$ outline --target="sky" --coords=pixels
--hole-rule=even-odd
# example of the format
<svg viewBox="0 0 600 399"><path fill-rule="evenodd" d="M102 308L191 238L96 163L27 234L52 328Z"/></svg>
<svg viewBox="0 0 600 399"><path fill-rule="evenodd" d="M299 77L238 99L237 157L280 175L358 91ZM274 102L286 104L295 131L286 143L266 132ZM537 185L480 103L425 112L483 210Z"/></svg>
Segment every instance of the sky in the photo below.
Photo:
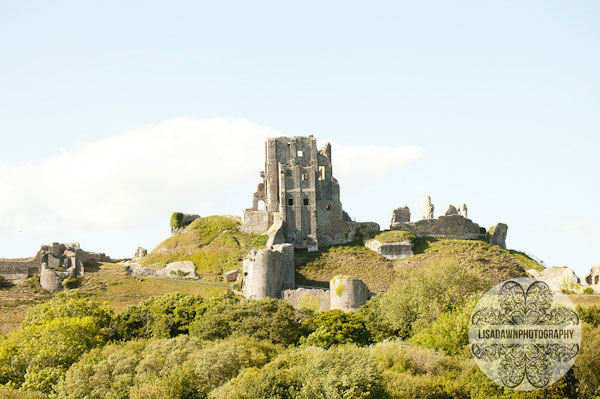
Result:
<svg viewBox="0 0 600 399"><path fill-rule="evenodd" d="M314 135L321 144L332 141L333 171L340 183L343 207L357 221L375 221L388 228L392 209L408 204L414 221L420 218L420 198L430 194L438 216L450 204L467 203L470 219L486 228L499 222L508 223L507 247L530 252L549 265L571 266L581 278L600 261L600 177L600 3L596 1L424 1L217 1L0 1L0 258L33 256L42 244L54 241L79 242L84 250L104 252L116 258L132 256L138 245L150 250L169 235L169 215L175 210L203 215L238 214L249 206L264 162L264 141L267 137Z"/></svg>

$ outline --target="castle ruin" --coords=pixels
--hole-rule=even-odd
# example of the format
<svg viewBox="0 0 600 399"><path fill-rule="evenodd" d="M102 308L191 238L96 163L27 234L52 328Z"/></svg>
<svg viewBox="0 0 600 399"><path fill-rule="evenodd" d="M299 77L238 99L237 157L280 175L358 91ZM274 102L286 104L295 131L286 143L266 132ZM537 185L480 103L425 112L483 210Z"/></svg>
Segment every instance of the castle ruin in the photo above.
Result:
<svg viewBox="0 0 600 399"><path fill-rule="evenodd" d="M343 210L340 198L340 189L338 181L333 177L331 145L328 143L318 151L314 136L290 138L286 137L270 138L265 142L265 170L260 173L262 180L253 196L252 208L243 210L243 225L240 230L247 233L262 234L272 231L281 230L281 238L283 242L292 244L294 248L315 251L319 248L352 241L355 237L356 229L380 229L376 223L354 223Z"/></svg>

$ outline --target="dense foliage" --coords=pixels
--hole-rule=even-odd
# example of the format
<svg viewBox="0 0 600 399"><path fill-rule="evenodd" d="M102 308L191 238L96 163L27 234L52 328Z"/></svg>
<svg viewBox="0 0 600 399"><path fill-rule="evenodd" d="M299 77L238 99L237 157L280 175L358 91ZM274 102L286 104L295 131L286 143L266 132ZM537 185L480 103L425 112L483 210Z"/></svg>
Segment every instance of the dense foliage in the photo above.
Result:
<svg viewBox="0 0 600 399"><path fill-rule="evenodd" d="M107 307L96 303L77 291L58 294L51 300L30 309L19 330L0 338L0 397L34 399L189 399L262 398L285 399L332 398L356 399L451 398L522 398L597 398L600 391L600 306L577 307L584 326L581 352L573 369L562 379L546 389L530 392L518 392L500 387L483 375L469 354L467 335L469 318L479 296L494 284L494 279L450 262L439 261L403 274L386 293L374 297L355 314L335 310L315 313L292 308L288 303L276 299L246 300L229 292L206 300L193 294L171 293L153 297L115 314Z"/></svg>

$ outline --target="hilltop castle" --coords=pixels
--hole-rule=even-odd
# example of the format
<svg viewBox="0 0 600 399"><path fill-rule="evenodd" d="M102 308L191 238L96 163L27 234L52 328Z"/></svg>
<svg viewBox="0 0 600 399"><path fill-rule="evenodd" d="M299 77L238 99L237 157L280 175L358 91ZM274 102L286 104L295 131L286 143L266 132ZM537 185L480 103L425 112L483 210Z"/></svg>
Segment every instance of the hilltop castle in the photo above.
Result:
<svg viewBox="0 0 600 399"><path fill-rule="evenodd" d="M265 144L265 170L260 173L262 180L253 196L252 208L243 210L243 226L241 230L248 233L264 234L271 230L280 230L282 242L293 244L294 248L315 251L319 248L352 241L355 237L356 229L380 230L376 223L355 223L343 209L340 200L340 189L338 181L333 177L331 144L327 143L322 149L317 150L316 140L312 135L307 137L296 137L292 138L282 137L268 139Z"/></svg>

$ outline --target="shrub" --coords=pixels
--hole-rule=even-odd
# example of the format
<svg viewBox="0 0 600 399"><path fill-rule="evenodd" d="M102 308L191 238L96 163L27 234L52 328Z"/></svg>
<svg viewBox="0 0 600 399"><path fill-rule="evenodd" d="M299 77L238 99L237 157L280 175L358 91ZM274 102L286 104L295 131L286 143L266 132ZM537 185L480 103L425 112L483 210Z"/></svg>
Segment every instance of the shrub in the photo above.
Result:
<svg viewBox="0 0 600 399"><path fill-rule="evenodd" d="M183 335L172 339L138 340L120 344L109 345L101 349L96 349L85 355L71 367L57 389L59 399L99 398L206 398L209 392L223 384L248 367L262 367L284 349L268 343L244 337L211 343L203 343L197 339Z"/></svg>
<svg viewBox="0 0 600 399"><path fill-rule="evenodd" d="M587 287L583 289L583 294L589 295L594 294L594 292L593 288L589 287Z"/></svg>
<svg viewBox="0 0 600 399"><path fill-rule="evenodd" d="M197 317L189 328L190 335L209 340L220 339L232 336L249 336L262 340L266 340L276 344L290 345L298 341L300 334L300 323L298 319L299 313L287 303L281 300L268 298L257 300L238 299L231 296L224 296L219 300L207 305L206 311Z"/></svg>
<svg viewBox="0 0 600 399"><path fill-rule="evenodd" d="M298 351L289 352L280 356L260 369L252 368L248 369L225 385L211 393L211 397L218 399L252 399L256 398L293 399L326 398L331 399L354 398L385 398L384 382L379 365L373 361L367 349L363 349L349 345L335 347L328 350L313 347Z"/></svg>
<svg viewBox="0 0 600 399"><path fill-rule="evenodd" d="M582 321L590 324L595 327L600 327L600 305L591 305L587 306L577 305L576 308L580 318Z"/></svg>
<svg viewBox="0 0 600 399"><path fill-rule="evenodd" d="M180 334L187 333L189 325L199 313L204 312L202 296L175 292L153 297L146 300L137 305L128 307L115 317L114 337L118 339L148 338L153 337L165 338L174 337Z"/></svg>
<svg viewBox="0 0 600 399"><path fill-rule="evenodd" d="M581 349L573 368L576 377L579 384L579 396L581 399L596 398L600 387L600 328L585 324L584 323L582 331Z"/></svg>
<svg viewBox="0 0 600 399"><path fill-rule="evenodd" d="M304 346L318 346L326 349L334 345L353 343L360 345L368 345L371 341L370 334L366 327L360 315L353 313L345 313L340 310L330 310L330 311L318 313L303 325L304 329L312 332L306 337L301 337L300 344Z"/></svg>
<svg viewBox="0 0 600 399"><path fill-rule="evenodd" d="M183 213L179 212L174 212L171 217L170 222L170 226L175 228L179 228L183 227L183 217L184 217Z"/></svg>
<svg viewBox="0 0 600 399"><path fill-rule="evenodd" d="M80 286L82 280L81 277L75 276L69 276L62 282L62 286L67 289L72 289L76 288Z"/></svg>
<svg viewBox="0 0 600 399"><path fill-rule="evenodd" d="M463 305L455 307L453 310L441 314L434 322L431 327L426 328L416 333L411 340L415 344L425 348L431 348L440 350L449 355L464 355L469 356L468 343L468 328L471 315L477 303L477 298L472 298Z"/></svg>
<svg viewBox="0 0 600 399"><path fill-rule="evenodd" d="M439 315L461 305L474 294L483 292L491 287L491 281L485 276L481 276L477 271L447 262L438 262L408 273L404 278L399 278L389 291L381 295L380 303L381 317L385 319L385 323L389 323L399 336L405 338L409 337L421 329L430 326Z"/></svg>
<svg viewBox="0 0 600 399"><path fill-rule="evenodd" d="M371 337L374 342L380 342L388 338L398 336L400 335L400 331L394 328L388 319L383 316L383 312L381 308L381 301L382 295L377 295L372 298L364 305L359 309L358 313L362 318Z"/></svg>
<svg viewBox="0 0 600 399"><path fill-rule="evenodd" d="M41 324L34 324L12 333L0 345L0 383L9 384L26 389L50 393L69 367L85 352L104 343L105 338L95 318L87 316L69 318L59 317Z"/></svg>

